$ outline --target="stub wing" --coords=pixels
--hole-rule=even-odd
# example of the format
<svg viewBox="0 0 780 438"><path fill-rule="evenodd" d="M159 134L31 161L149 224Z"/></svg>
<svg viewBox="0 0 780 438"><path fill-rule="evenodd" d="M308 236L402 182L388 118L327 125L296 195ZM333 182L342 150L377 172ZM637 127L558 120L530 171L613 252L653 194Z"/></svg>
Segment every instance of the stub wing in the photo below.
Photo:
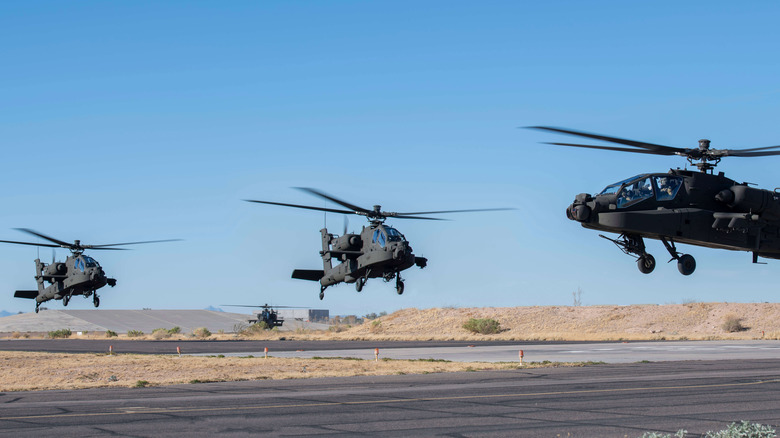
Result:
<svg viewBox="0 0 780 438"><path fill-rule="evenodd" d="M292 274L292 278L297 279L307 280L314 281L319 281L324 275L324 270L313 270L295 269Z"/></svg>
<svg viewBox="0 0 780 438"><path fill-rule="evenodd" d="M33 299L37 298L38 294L38 290L19 290L15 291L14 297L20 298Z"/></svg>

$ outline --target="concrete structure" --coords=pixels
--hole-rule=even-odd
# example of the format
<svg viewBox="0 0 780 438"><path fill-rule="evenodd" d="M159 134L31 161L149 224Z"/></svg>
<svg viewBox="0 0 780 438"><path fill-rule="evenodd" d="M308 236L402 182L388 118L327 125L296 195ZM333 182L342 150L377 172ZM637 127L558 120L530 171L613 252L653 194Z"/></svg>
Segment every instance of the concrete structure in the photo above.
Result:
<svg viewBox="0 0 780 438"><path fill-rule="evenodd" d="M288 308L290 309L281 308L277 310L276 308L278 316L286 321L295 319L304 321L317 322L325 322L329 320L329 310L325 309L300 309Z"/></svg>

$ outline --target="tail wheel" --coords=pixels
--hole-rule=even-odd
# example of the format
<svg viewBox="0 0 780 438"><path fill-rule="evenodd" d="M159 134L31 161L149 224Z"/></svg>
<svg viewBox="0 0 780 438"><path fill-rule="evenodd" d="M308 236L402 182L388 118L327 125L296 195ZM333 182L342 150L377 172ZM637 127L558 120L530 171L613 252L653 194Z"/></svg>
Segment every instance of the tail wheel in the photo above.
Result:
<svg viewBox="0 0 780 438"><path fill-rule="evenodd" d="M653 256L649 254L645 254L637 260L637 265L640 272L644 274L648 274L652 272L655 268L656 262Z"/></svg>
<svg viewBox="0 0 780 438"><path fill-rule="evenodd" d="M63 298L63 306L67 306L69 302L70 298L70 295L65 295Z"/></svg>
<svg viewBox="0 0 780 438"><path fill-rule="evenodd" d="M38 312L39 314L39 309L40 303L36 303L35 310L36 315Z"/></svg>
<svg viewBox="0 0 780 438"><path fill-rule="evenodd" d="M324 299L324 288L325 287L321 288L321 290L319 294L319 299L322 300Z"/></svg>
<svg viewBox="0 0 780 438"><path fill-rule="evenodd" d="M366 282L366 279L363 277L358 277L356 281L355 287L357 292L361 292Z"/></svg>
<svg viewBox="0 0 780 438"><path fill-rule="evenodd" d="M404 284L402 281L398 281L396 284L396 288L397 292L398 295L402 295L404 291Z"/></svg>

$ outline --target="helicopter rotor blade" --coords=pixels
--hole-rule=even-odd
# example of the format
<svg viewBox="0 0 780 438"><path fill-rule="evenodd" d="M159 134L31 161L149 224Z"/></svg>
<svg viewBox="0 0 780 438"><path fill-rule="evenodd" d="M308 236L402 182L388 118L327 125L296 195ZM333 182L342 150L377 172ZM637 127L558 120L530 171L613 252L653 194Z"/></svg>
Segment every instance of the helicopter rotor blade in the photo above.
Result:
<svg viewBox="0 0 780 438"><path fill-rule="evenodd" d="M361 212L366 213L371 211L339 199L334 197L333 196L312 188L300 187L294 187L297 189L308 193L331 201L343 206L344 207L352 210L351 213Z"/></svg>
<svg viewBox="0 0 780 438"><path fill-rule="evenodd" d="M686 149L643 142L595 134L559 128L539 126L532 126L527 128L571 135L599 140L626 145L658 152L666 152L666 155L672 155L681 152L685 153Z"/></svg>
<svg viewBox="0 0 780 438"><path fill-rule="evenodd" d="M773 151L751 152L744 152L744 150L728 150L726 156L743 157L754 157L767 156L780 155L780 151Z"/></svg>
<svg viewBox="0 0 780 438"><path fill-rule="evenodd" d="M0 242L4 243L8 243L26 245L42 247L60 248L62 245L49 244L45 243L38 243L26 242L16 241L4 240L0 240Z"/></svg>
<svg viewBox="0 0 780 438"><path fill-rule="evenodd" d="M389 217L410 216L420 215L435 214L461 213L470 212L498 211L516 210L515 208L487 208L483 209L470 209L448 210L438 211L416 212L390 213L386 213Z"/></svg>
<svg viewBox="0 0 780 438"><path fill-rule="evenodd" d="M395 219L408 219L429 220L444 221L448 221L451 219L438 218L419 216L413 216L396 214L392 215L388 214L387 217L391 217Z"/></svg>
<svg viewBox="0 0 780 438"><path fill-rule="evenodd" d="M111 247L120 246L141 244L156 243L177 241L181 241L181 239L165 239L163 240L141 241L134 242L116 243L111 244L91 245L83 245L84 248L93 249L125 249L123 248L109 248Z"/></svg>
<svg viewBox="0 0 780 438"><path fill-rule="evenodd" d="M255 200L250 200L246 199L243 201L258 203L283 206L297 208L313 210L329 212L345 214L355 214L355 211L341 210L322 207L307 206L303 205L283 203L276 202Z"/></svg>
<svg viewBox="0 0 780 438"><path fill-rule="evenodd" d="M755 148L741 149L732 150L732 151L741 152L750 152L767 150L780 148L780 144L776 146L772 146Z"/></svg>
<svg viewBox="0 0 780 438"><path fill-rule="evenodd" d="M649 154L656 155L677 155L674 153L670 153L661 151L657 151L642 149L635 149L606 146L589 145L569 143L547 142L542 143L546 144L562 146L575 147L616 151L635 153Z"/></svg>
<svg viewBox="0 0 780 438"><path fill-rule="evenodd" d="M348 215L347 217L346 215L342 217L344 218L343 225L343 231L342 236L347 234L348 230Z"/></svg>
<svg viewBox="0 0 780 438"><path fill-rule="evenodd" d="M70 243L59 240L27 228L15 228L16 230L24 232L44 239L57 244L63 247L69 247L73 245Z"/></svg>

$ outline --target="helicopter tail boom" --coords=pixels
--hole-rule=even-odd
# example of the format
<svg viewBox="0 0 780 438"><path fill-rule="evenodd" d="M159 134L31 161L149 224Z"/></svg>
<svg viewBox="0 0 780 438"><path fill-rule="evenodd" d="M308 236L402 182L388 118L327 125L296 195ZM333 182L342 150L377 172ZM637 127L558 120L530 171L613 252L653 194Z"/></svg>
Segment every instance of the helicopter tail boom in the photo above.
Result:
<svg viewBox="0 0 780 438"><path fill-rule="evenodd" d="M315 270L295 269L292 274L292 278L313 281L319 281L324 275L324 270Z"/></svg>
<svg viewBox="0 0 780 438"><path fill-rule="evenodd" d="M14 297L18 298L35 299L39 294L40 293L36 290L19 290L15 291Z"/></svg>

